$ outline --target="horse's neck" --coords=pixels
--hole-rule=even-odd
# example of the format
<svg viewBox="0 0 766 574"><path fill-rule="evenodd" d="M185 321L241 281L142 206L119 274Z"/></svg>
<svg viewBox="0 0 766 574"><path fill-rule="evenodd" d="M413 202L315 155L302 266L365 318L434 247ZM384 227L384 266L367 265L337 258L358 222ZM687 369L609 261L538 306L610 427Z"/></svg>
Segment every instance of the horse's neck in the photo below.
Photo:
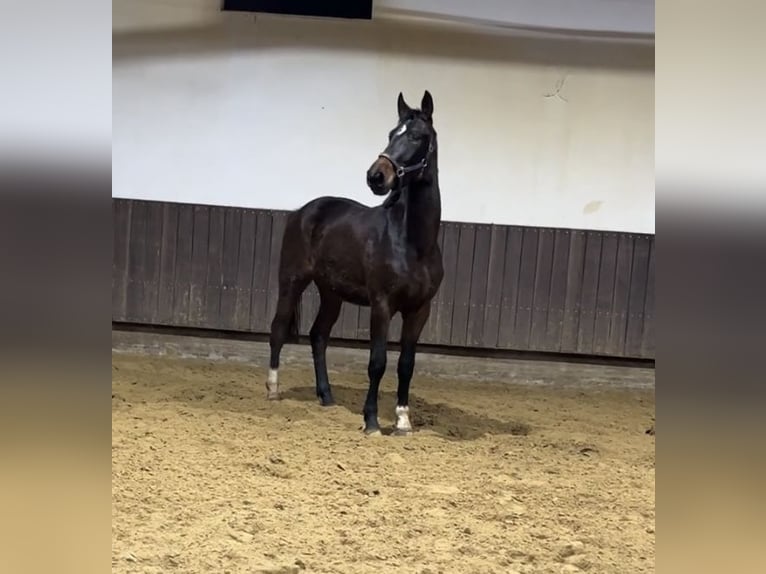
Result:
<svg viewBox="0 0 766 574"><path fill-rule="evenodd" d="M438 239L438 234L441 218L441 202L438 178L438 171L435 165L431 165L423 180L414 183L405 193L405 224L407 243L411 245L421 257L430 253L437 243Z"/></svg>

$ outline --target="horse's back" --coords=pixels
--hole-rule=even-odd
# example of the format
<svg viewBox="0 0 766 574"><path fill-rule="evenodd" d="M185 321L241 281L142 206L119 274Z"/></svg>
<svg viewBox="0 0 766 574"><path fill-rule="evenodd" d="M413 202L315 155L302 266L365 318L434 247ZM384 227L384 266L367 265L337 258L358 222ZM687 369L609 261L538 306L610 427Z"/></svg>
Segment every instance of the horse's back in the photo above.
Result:
<svg viewBox="0 0 766 574"><path fill-rule="evenodd" d="M289 215L288 226L292 232L299 232L310 244L317 245L326 235L340 235L350 239L375 226L373 222L379 209L366 206L359 202L346 198L329 196L314 199Z"/></svg>
<svg viewBox="0 0 766 574"><path fill-rule="evenodd" d="M307 203L293 213L298 219L315 224L331 222L348 214L358 215L361 213L369 212L373 209L358 202L347 198L327 196L315 199Z"/></svg>

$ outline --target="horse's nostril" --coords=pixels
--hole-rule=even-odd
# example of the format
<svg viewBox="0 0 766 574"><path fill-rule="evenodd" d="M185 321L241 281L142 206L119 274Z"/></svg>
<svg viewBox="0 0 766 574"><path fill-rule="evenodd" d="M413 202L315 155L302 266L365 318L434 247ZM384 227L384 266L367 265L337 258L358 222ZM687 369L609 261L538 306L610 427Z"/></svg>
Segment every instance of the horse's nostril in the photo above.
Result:
<svg viewBox="0 0 766 574"><path fill-rule="evenodd" d="M385 177L383 173L379 170L376 170L368 174L368 182L372 185L381 185L384 181Z"/></svg>

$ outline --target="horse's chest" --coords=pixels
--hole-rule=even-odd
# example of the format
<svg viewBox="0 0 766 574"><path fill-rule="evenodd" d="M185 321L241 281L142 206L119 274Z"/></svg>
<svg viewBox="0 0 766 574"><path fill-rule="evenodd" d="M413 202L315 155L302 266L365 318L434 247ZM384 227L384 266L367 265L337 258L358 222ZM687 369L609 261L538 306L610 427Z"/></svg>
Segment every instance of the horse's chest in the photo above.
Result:
<svg viewBox="0 0 766 574"><path fill-rule="evenodd" d="M403 303L408 302L417 304L428 299L433 295L434 279L428 268L422 265L409 265L398 269L397 268L392 278L391 290L397 299Z"/></svg>

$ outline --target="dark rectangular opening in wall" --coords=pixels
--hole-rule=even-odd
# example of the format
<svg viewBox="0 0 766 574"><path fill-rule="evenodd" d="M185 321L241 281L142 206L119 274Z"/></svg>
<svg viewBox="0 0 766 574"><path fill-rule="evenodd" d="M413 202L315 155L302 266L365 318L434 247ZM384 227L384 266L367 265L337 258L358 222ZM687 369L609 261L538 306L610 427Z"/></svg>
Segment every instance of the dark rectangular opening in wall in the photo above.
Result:
<svg viewBox="0 0 766 574"><path fill-rule="evenodd" d="M223 0L222 7L223 11L231 11L265 13L287 15L370 20L372 16L372 0Z"/></svg>

